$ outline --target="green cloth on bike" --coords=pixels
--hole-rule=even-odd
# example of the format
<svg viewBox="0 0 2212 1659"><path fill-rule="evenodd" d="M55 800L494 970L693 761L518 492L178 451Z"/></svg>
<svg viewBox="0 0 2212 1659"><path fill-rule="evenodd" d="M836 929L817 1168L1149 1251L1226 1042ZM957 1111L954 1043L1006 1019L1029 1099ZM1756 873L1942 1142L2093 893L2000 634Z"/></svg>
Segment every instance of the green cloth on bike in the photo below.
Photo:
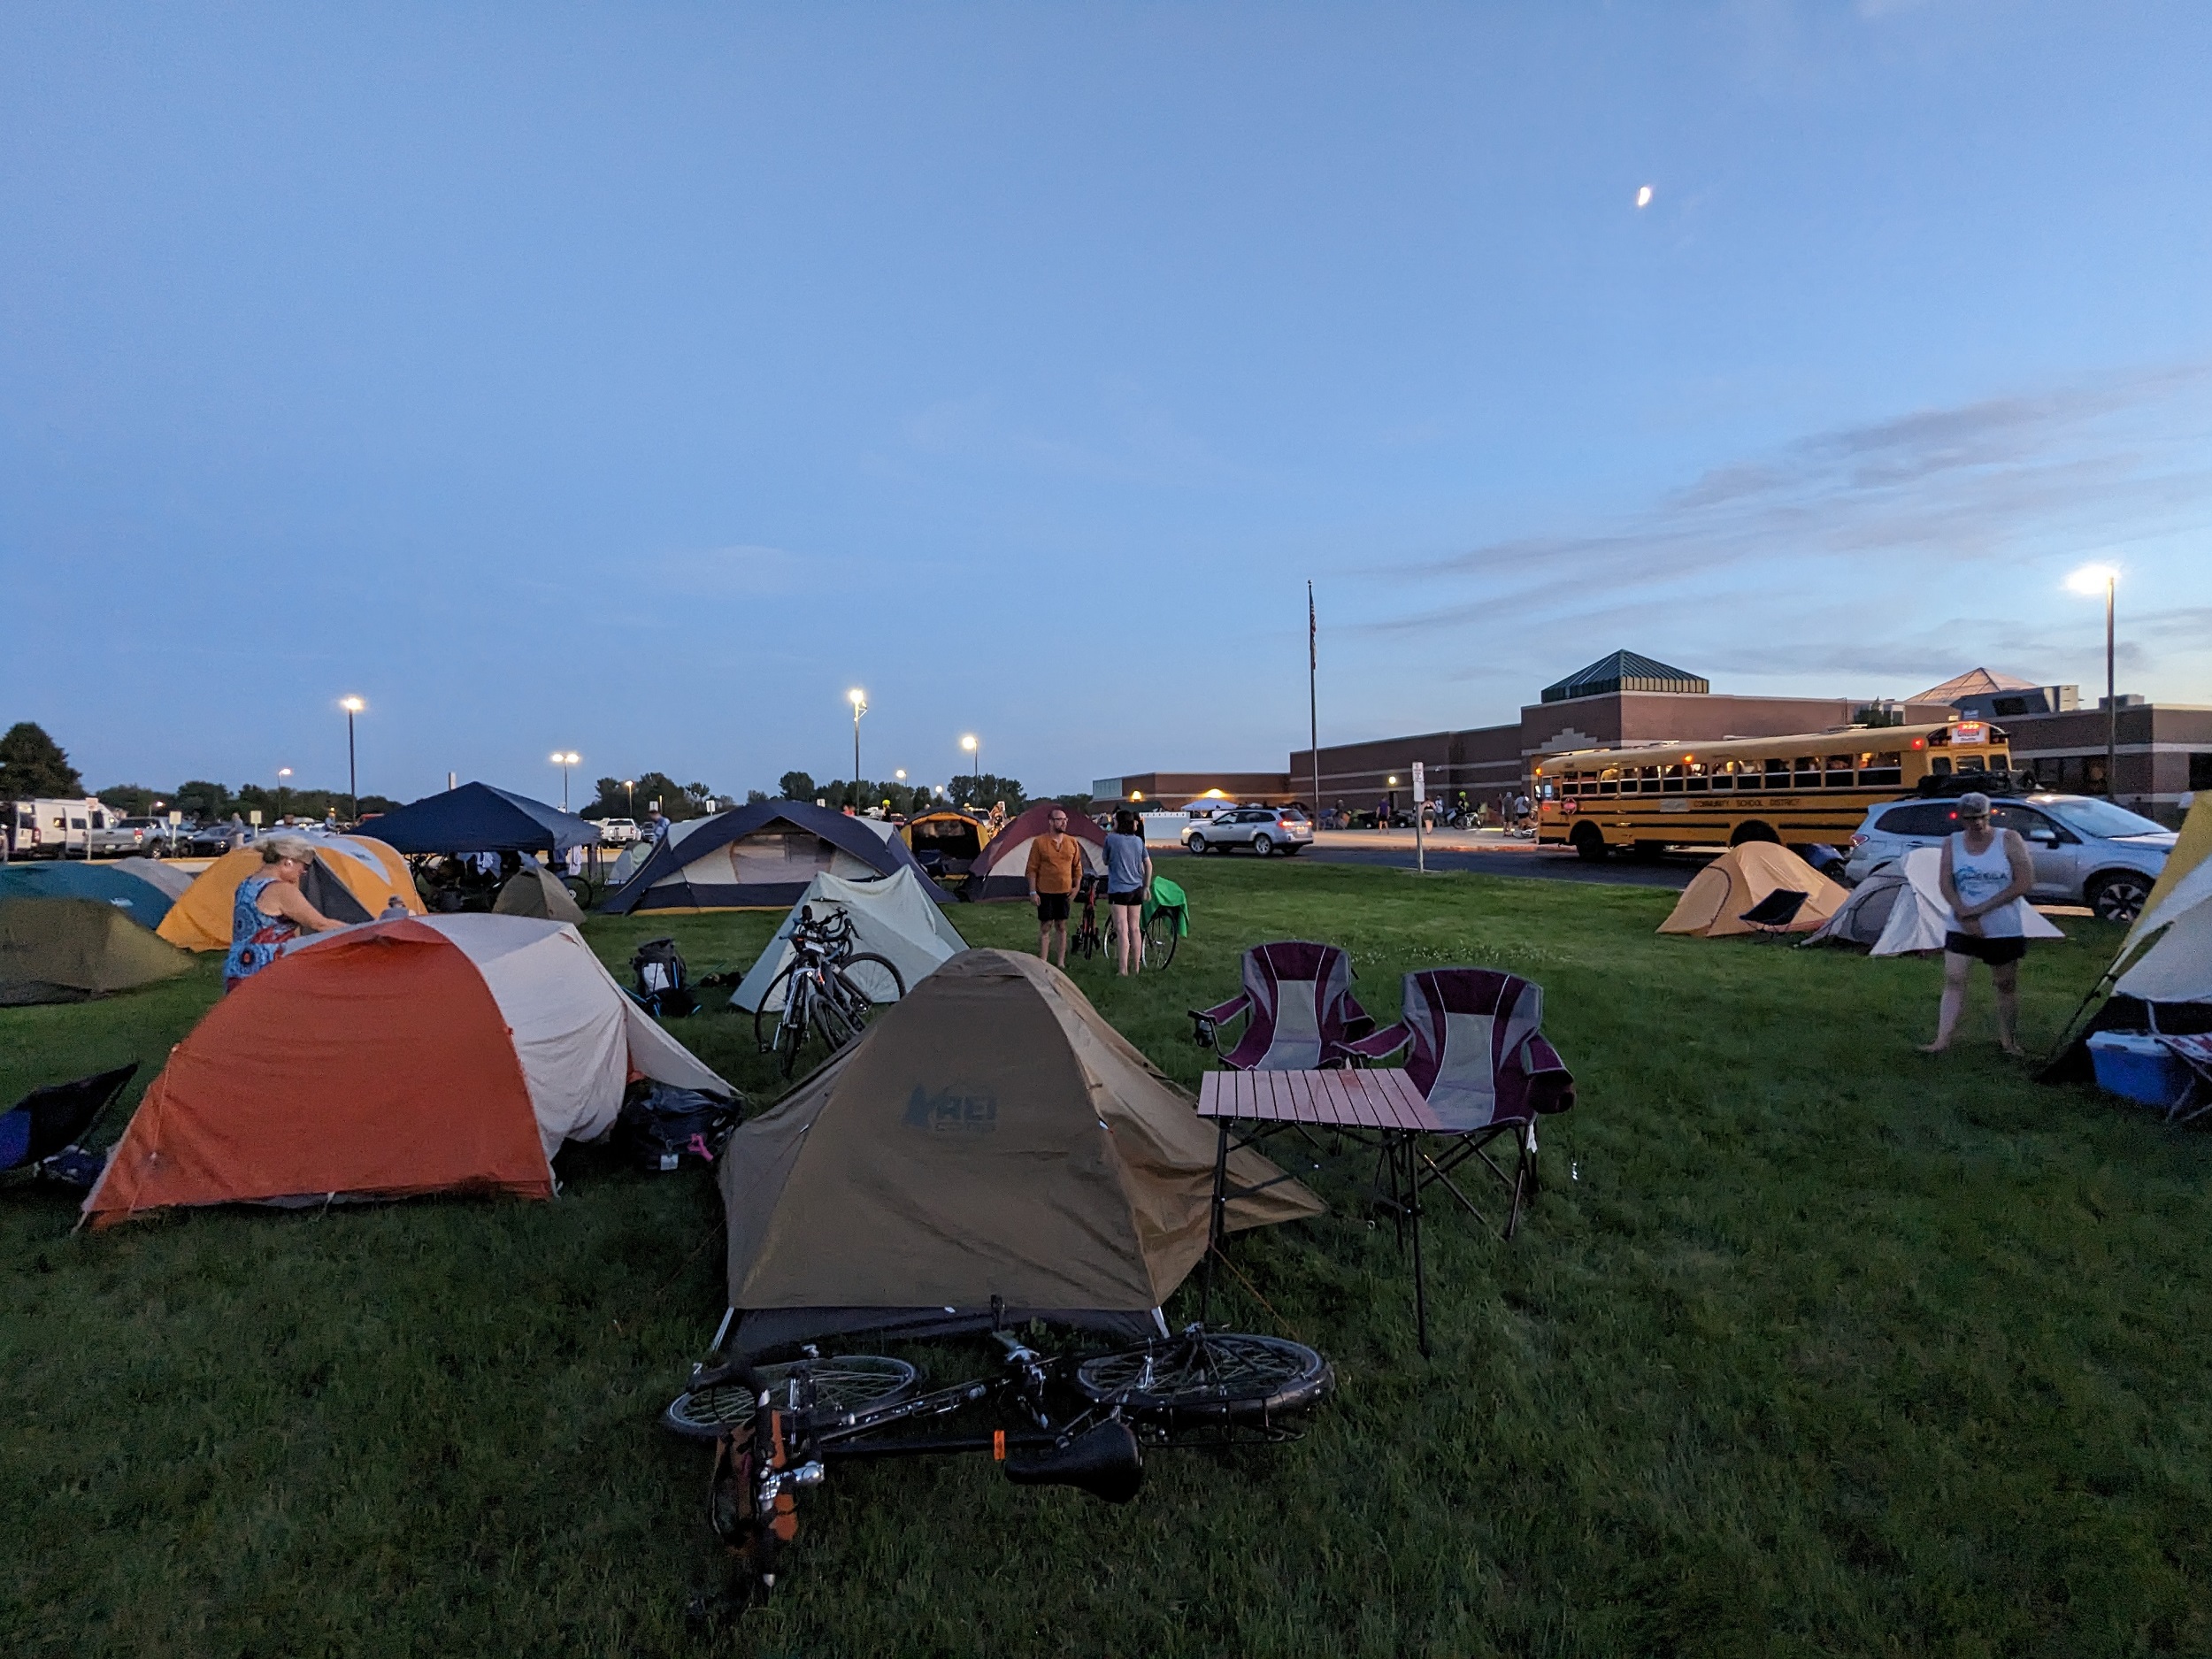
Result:
<svg viewBox="0 0 2212 1659"><path fill-rule="evenodd" d="M1188 908L1187 895L1180 886L1156 874L1142 909L1143 922L1148 926L1155 914L1164 912L1170 915L1177 938L1186 937L1189 934Z"/></svg>

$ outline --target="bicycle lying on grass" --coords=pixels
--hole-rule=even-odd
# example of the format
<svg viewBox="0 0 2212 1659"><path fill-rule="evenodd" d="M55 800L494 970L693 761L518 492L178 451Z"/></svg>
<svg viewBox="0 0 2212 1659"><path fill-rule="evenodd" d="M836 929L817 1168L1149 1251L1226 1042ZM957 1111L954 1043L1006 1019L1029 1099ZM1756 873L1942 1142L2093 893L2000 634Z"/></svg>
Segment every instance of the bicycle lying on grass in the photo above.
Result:
<svg viewBox="0 0 2212 1659"><path fill-rule="evenodd" d="M1286 1420L1310 1409L1333 1388L1333 1369L1320 1354L1298 1343L1264 1336L1215 1332L1193 1325L1177 1335L1107 1353L1045 1356L1007 1332L993 1333L1002 1351L1000 1375L922 1392L920 1372L906 1361L883 1356L820 1356L811 1348L787 1364L695 1366L690 1387L663 1413L663 1424L680 1434L716 1442L709 1504L710 1523L763 1594L773 1586L780 1549L796 1536L795 1493L821 1484L840 1459L988 1452L1016 1484L1070 1486L1111 1502L1127 1502L1141 1489L1145 1449L1284 1441L1297 1437ZM972 1411L988 1424L964 1433L887 1435L887 1430Z"/></svg>
<svg viewBox="0 0 2212 1659"><path fill-rule="evenodd" d="M897 966L879 954L853 951L854 930L849 916L841 909L817 921L811 905L803 905L789 939L794 958L772 981L755 1014L756 1035L761 1052L776 1054L781 1075L791 1078L803 1051L818 1039L832 1055L857 1039L878 1004L900 1001L906 987Z"/></svg>

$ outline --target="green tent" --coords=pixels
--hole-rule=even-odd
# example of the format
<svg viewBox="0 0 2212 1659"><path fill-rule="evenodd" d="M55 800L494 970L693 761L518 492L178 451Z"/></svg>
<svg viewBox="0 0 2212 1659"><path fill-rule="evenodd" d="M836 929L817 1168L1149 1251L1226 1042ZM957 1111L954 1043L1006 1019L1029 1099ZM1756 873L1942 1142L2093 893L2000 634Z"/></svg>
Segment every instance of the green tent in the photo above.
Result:
<svg viewBox="0 0 2212 1659"><path fill-rule="evenodd" d="M26 897L0 900L0 1005L81 1001L111 992L133 988L183 973L191 964L191 956L162 941L110 902L74 897Z"/></svg>

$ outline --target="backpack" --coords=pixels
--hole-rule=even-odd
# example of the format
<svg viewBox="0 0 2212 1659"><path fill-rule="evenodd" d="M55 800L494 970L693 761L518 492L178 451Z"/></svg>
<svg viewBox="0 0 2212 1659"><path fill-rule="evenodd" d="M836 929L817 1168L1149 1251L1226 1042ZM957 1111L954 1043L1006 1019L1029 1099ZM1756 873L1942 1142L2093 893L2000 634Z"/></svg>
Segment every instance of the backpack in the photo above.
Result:
<svg viewBox="0 0 2212 1659"><path fill-rule="evenodd" d="M687 967L672 937L644 941L630 960L636 981L636 997L654 1014L665 1017L681 1017L694 1012L697 1005L689 987Z"/></svg>
<svg viewBox="0 0 2212 1659"><path fill-rule="evenodd" d="M742 1100L732 1101L649 1079L639 1079L628 1088L614 1129L616 1145L644 1167L664 1171L677 1170L687 1161L710 1164L741 1118Z"/></svg>

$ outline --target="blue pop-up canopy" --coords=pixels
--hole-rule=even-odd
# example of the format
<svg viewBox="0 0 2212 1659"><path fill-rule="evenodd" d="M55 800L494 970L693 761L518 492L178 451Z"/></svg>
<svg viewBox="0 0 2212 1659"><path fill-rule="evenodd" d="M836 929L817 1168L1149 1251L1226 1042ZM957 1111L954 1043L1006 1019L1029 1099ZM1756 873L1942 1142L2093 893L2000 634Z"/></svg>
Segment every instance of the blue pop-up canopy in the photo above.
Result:
<svg viewBox="0 0 2212 1659"><path fill-rule="evenodd" d="M560 855L574 846L596 846L600 838L598 828L588 820L541 802L476 780L368 820L362 831L403 854L541 851Z"/></svg>

